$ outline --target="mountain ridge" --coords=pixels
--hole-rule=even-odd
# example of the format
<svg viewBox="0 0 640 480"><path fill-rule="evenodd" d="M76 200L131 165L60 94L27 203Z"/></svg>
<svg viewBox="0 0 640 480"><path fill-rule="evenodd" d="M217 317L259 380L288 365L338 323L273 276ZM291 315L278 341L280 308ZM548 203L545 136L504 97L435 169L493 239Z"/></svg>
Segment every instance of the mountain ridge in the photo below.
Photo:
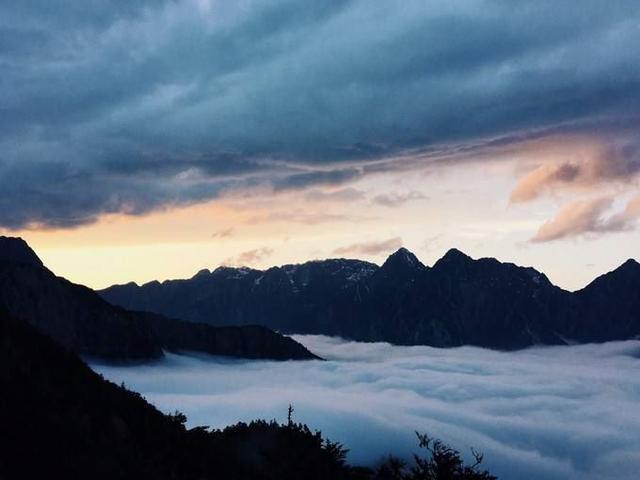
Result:
<svg viewBox="0 0 640 480"><path fill-rule="evenodd" d="M262 270L225 268L197 275L197 283L192 279L167 281L152 286L115 285L99 292L106 300L122 306L161 313L185 320L210 323L214 325L233 324L239 325L251 321L288 333L339 335L350 339L366 341L386 341L399 344L423 344L442 347L469 345L511 350L538 344L564 344L567 339L578 342L618 340L640 335L640 306L636 287L620 287L621 299L613 288L608 297L600 293L605 284L598 279L623 277L622 284L640 286L640 264L631 258L617 269L596 279L582 290L571 292L554 285L545 274L532 267L523 267L489 257L474 259L454 247L431 266L425 266L407 249L401 248L389 256L382 266L355 259L330 259Z"/></svg>
<svg viewBox="0 0 640 480"><path fill-rule="evenodd" d="M143 287L150 285L163 285L169 283L186 281L211 275L219 271L235 272L244 270L249 272L264 273L272 269L280 269L300 267L312 264L319 264L329 262L356 262L368 265L375 270L381 269L389 258L401 251L406 251L416 258L419 264L426 269L432 269L442 260L453 252L474 262L483 261L494 261L504 265L512 265L519 268L532 270L544 278L557 288L570 293L575 293L585 288L591 283L601 277L615 271L628 264L640 266L640 261L633 258L629 258L612 270L602 273L596 277L587 285L573 290L557 285L551 282L545 273L532 266L519 265L512 262L498 260L496 257L483 257L473 258L457 248L453 247L448 250L430 266L423 263L409 250L405 247L401 247L389 255L381 265L366 260L342 257L329 257L325 259L316 259L303 262L269 266L263 269L244 266L236 266L222 265L212 268L202 268L189 277L177 278L170 278L162 280L157 279L141 282L132 280L124 283L116 283L107 287L94 289L98 292L103 292L115 287L124 287L128 286Z"/></svg>
<svg viewBox="0 0 640 480"><path fill-rule="evenodd" d="M186 417L178 411L171 415L165 415L138 393L129 390L124 384L116 385L91 369L80 357L61 346L26 322L12 317L0 308L0 419L2 425L3 447L0 456L0 479L56 478L109 480L113 479L198 480L225 478L243 480L295 479L299 478L351 480L376 478L371 469L351 467L344 461L345 452L340 444L327 441L301 424L256 421L236 424L222 429L210 429L205 426L185 428Z"/></svg>
<svg viewBox="0 0 640 480"><path fill-rule="evenodd" d="M21 238L14 237L0 236L0 262L24 264L40 267L44 267L43 263L32 248Z"/></svg>
<svg viewBox="0 0 640 480"><path fill-rule="evenodd" d="M177 351L194 350L216 355L280 360L293 359L311 359L318 358L294 340L276 333L264 326L244 326L222 329L211 326L176 320L157 314L141 313L110 304L89 288L58 277L44 266L35 253L21 238L0 237L0 308L14 317L28 322L63 346L81 355L113 361L157 359L163 356L163 350Z"/></svg>

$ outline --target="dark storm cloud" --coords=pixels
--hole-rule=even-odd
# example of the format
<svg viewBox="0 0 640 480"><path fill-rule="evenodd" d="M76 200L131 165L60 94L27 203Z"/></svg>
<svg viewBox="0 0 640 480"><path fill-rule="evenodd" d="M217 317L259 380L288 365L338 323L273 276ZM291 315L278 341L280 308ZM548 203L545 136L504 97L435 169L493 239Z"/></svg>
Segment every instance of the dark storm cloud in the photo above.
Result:
<svg viewBox="0 0 640 480"><path fill-rule="evenodd" d="M284 190L303 189L310 186L319 185L339 185L356 179L363 175L359 169L339 169L328 171L318 171L289 175L281 179L274 181L274 187L276 191Z"/></svg>
<svg viewBox="0 0 640 480"><path fill-rule="evenodd" d="M461 150L490 138L526 135L528 131L561 127L570 129L628 119L640 110L640 63L638 59L640 5L635 1L581 1L552 1L372 2L364 1L300 2L281 0L262 2L212 2L200 0L112 2L26 1L0 3L0 183L0 226L17 228L30 224L65 227L90 222L104 212L138 214L164 207L213 199L226 189L265 184L278 189L302 189L318 184L341 184L392 165L360 166L356 164L397 155L397 167L402 169L403 153L411 149L439 151L442 145L455 145Z"/></svg>

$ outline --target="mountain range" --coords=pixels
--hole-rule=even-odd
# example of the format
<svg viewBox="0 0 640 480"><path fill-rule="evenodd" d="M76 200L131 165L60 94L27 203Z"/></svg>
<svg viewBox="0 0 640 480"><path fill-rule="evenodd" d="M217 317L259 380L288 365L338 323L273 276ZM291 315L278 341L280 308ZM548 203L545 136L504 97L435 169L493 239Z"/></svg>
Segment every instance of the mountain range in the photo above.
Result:
<svg viewBox="0 0 640 480"><path fill-rule="evenodd" d="M151 282L140 286L134 283L113 286L99 292L104 299L123 308L152 312L184 320L219 326L257 324L287 333L335 335L361 341L383 341L406 345L420 344L441 347L468 345L510 350L538 344L565 344L629 339L640 335L640 263L630 259L615 270L598 278L582 290L570 292L553 285L544 274L532 268L501 262L493 258L473 259L457 249L451 249L431 267L425 266L408 249L400 248L380 266L362 260L332 259L264 269L220 267L212 271L202 270L190 279Z"/></svg>
<svg viewBox="0 0 640 480"><path fill-rule="evenodd" d="M91 289L70 282L57 276L45 267L34 251L20 238L0 237L0 308L15 318L27 321L61 345L81 355L112 361L153 359L161 357L164 351L199 351L211 354L248 358L258 358L284 360L317 358L300 344L263 326L249 325L216 328L209 325L177 320L153 313L130 311L107 302Z"/></svg>

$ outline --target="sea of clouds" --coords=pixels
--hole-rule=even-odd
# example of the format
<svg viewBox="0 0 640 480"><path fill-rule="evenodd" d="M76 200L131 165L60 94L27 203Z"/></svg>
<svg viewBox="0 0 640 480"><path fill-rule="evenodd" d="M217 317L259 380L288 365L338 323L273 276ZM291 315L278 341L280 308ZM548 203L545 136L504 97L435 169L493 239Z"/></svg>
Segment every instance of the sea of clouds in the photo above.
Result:
<svg viewBox="0 0 640 480"><path fill-rule="evenodd" d="M564 347L542 347L507 353L469 347L450 349L393 346L385 343L360 343L322 336L295 336L297 340L328 361L281 362L233 360L197 355L167 355L164 360L150 365L126 366L92 365L95 370L117 383L124 382L165 412L182 411L190 418L188 424L219 427L256 418L285 420L289 402L295 406L294 418L322 431L324 435L349 447L349 461L355 464L374 464L389 453L406 457L416 450L415 429L440 438L468 455L472 446L485 454L485 466L504 480L546 479L637 479L640 465L640 341Z"/></svg>

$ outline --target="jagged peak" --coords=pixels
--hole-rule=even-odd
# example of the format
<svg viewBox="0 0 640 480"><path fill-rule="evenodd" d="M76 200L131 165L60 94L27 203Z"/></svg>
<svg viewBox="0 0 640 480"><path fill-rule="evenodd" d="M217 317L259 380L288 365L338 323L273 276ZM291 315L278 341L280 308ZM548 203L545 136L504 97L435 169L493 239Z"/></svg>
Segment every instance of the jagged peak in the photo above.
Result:
<svg viewBox="0 0 640 480"><path fill-rule="evenodd" d="M631 275L632 276L640 275L640 262L630 258L623 263L618 267L597 277L580 291L587 291L593 288L596 288L604 282L628 283Z"/></svg>
<svg viewBox="0 0 640 480"><path fill-rule="evenodd" d="M620 275L624 275L635 274L636 272L640 273L640 264L634 259L630 258L623 263L615 269L603 275L602 277L616 277Z"/></svg>
<svg viewBox="0 0 640 480"><path fill-rule="evenodd" d="M19 237L12 237L0 236L0 262L4 262L17 264L30 265L38 267L43 267L43 264L37 255L23 239Z"/></svg>
<svg viewBox="0 0 640 480"><path fill-rule="evenodd" d="M626 272L633 272L637 270L640 271L640 264L634 259L630 258L613 270L604 275Z"/></svg>
<svg viewBox="0 0 640 480"><path fill-rule="evenodd" d="M422 269L426 268L413 253L404 247L400 247L397 251L390 255L381 267L386 270L390 268L395 268L399 267L415 269Z"/></svg>

